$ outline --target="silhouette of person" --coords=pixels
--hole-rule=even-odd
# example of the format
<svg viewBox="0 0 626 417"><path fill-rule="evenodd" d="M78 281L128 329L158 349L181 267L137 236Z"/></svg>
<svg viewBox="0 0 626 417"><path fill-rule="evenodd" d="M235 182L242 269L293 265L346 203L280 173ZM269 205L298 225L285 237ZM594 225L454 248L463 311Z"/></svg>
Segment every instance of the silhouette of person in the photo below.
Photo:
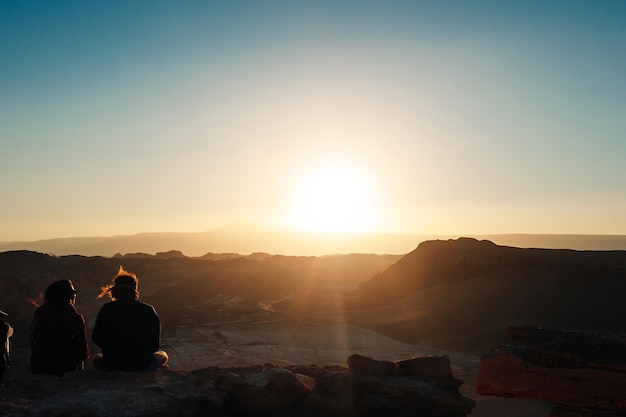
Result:
<svg viewBox="0 0 626 417"><path fill-rule="evenodd" d="M113 279L113 283L104 287L98 299L107 295L113 300L103 305L97 316L92 335L92 340L103 352L94 356L93 361L94 367L105 371L150 371L166 365L168 358L166 352L159 350L160 344L160 319L153 306L139 301L138 282L137 276L133 273L125 271L121 265L118 272Z"/></svg>
<svg viewBox="0 0 626 417"><path fill-rule="evenodd" d="M43 294L44 303L35 310L30 331L31 359L31 373L42 373L62 376L64 373L81 369L84 362L89 356L89 349L87 344L84 317L75 309L76 291L70 279L56 281L47 287Z"/></svg>
<svg viewBox="0 0 626 417"><path fill-rule="evenodd" d="M5 321L5 317L9 315L0 309L0 378L0 382L2 382L6 369L11 366L10 353L10 343L9 339L13 334L13 329L11 325Z"/></svg>

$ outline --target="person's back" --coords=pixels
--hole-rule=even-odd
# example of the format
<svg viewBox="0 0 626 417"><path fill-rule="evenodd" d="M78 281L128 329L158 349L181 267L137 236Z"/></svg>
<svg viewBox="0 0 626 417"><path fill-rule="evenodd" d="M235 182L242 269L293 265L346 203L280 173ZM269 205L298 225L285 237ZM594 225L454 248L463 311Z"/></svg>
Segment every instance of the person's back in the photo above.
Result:
<svg viewBox="0 0 626 417"><path fill-rule="evenodd" d="M160 320L154 308L150 305L137 300L139 293L137 288L138 282L136 275L126 271L121 266L118 273L113 280L113 284L103 287L100 297L107 295L113 300L103 305L97 317L92 334L92 341L102 349L102 353L94 356L93 363L96 368L108 371L120 370L127 371L151 370L166 364L168 358L165 352L159 350L160 340Z"/></svg>
<svg viewBox="0 0 626 417"><path fill-rule="evenodd" d="M136 300L116 300L103 305L97 318L92 335L92 341L102 349L103 359L103 367L107 370L114 370L135 371L148 368L152 363L152 355L159 349L160 337L160 327L159 318L153 307L149 305Z"/></svg>
<svg viewBox="0 0 626 417"><path fill-rule="evenodd" d="M89 351L86 339L84 317L75 310L74 303L76 293L70 280L60 280L50 285L44 294L44 303L35 310L30 332L31 354L31 372L36 373L43 373L61 376L66 372L79 370L82 362L89 357Z"/></svg>

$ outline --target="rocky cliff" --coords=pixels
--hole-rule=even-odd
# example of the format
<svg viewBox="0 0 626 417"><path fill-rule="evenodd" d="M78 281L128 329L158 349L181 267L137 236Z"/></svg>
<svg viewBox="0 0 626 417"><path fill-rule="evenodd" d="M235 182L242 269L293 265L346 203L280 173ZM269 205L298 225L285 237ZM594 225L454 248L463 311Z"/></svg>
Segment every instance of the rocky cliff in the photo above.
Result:
<svg viewBox="0 0 626 417"><path fill-rule="evenodd" d="M361 309L355 319L359 324L402 341L432 343L444 348L483 353L495 345L505 343L504 333L507 326L529 324L550 328L571 328L604 331L626 331L626 305L623 301L623 295L626 291L626 251L584 251L545 249L528 249L499 246L487 241L463 238L458 240L424 242L396 263L364 283L354 292L356 309Z"/></svg>
<svg viewBox="0 0 626 417"><path fill-rule="evenodd" d="M371 302L381 303L402 298L411 293L432 287L516 270L526 271L530 274L543 271L554 277L569 276L573 279L599 276L624 279L626 275L626 251L585 251L523 248L500 246L488 240L478 240L471 238L461 238L453 240L435 240L422 242L416 249L406 255L396 263L360 285L359 292Z"/></svg>
<svg viewBox="0 0 626 417"><path fill-rule="evenodd" d="M151 373L100 372L96 371L69 373L62 377L43 375L21 375L8 380L0 389L0 415L7 417L67 416L93 417L155 417L176 415L181 417L210 415L215 416L388 416L459 417L468 415L475 405L473 401L460 395L457 389L463 382L453 377L448 356L419 357L397 362L380 361L353 354L348 360L348 367L291 366L287 367L271 365L236 368L207 368L184 372L164 369Z"/></svg>

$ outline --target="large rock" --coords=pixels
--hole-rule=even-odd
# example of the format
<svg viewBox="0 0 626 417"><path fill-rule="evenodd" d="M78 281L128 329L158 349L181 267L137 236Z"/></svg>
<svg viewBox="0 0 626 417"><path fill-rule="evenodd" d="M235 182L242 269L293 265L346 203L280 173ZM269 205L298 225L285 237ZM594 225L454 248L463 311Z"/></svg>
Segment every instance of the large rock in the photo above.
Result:
<svg viewBox="0 0 626 417"><path fill-rule="evenodd" d="M624 417L624 414L620 413L616 413L596 410L597 411L586 409L574 408L568 407L556 406L551 412L548 417Z"/></svg>
<svg viewBox="0 0 626 417"><path fill-rule="evenodd" d="M386 376L391 376L395 366L394 362L377 360L356 354L349 356L347 360L349 371L355 374L358 374L383 377Z"/></svg>
<svg viewBox="0 0 626 417"><path fill-rule="evenodd" d="M447 355L436 355L432 356L427 356L417 357L397 362L396 366L397 374L425 378L430 378L439 385L446 386L454 389L458 389L462 385L463 381L459 379L455 379L452 374L450 360Z"/></svg>
<svg viewBox="0 0 626 417"><path fill-rule="evenodd" d="M508 397L533 397L551 402L558 406L553 412L552 417L592 416L601 413L626 414L626 335L620 334L579 331L554 330L531 327L510 327L507 332L513 343L498 347L482 357L479 365L476 386L476 392L480 394Z"/></svg>
<svg viewBox="0 0 626 417"><path fill-rule="evenodd" d="M306 415L334 417L353 416L394 416L398 417L411 416L466 416L475 406L475 402L460 395L457 389L461 382L453 378L448 356L421 357L399 362L379 361L359 355L353 355L348 358L349 372L331 372L318 379L315 387L305 402ZM427 372L421 373L420 368Z"/></svg>
<svg viewBox="0 0 626 417"><path fill-rule="evenodd" d="M228 373L224 379L228 380L229 405L232 410L236 412L277 414L291 408L304 400L310 388L300 380L293 372L281 367L268 365L254 372L247 372L239 375L233 372Z"/></svg>
<svg viewBox="0 0 626 417"><path fill-rule="evenodd" d="M376 360L364 357L354 357L349 362L373 365L368 375L367 366L357 373L343 367L292 366L280 367L271 364L238 368L206 368L187 372L164 369L149 373L137 373L86 371L66 374L62 377L26 374L8 379L0 389L0 415L4 417L50 417L71 415L77 417L163 417L167 416L190 417L210 415L226 417L238 415L252 416L349 416L353 417L391 415L395 416L448 417L466 416L474 407L474 402L460 395L448 364L447 376L444 380L446 357L414 358L403 364ZM387 375L378 375L378 370L392 363L393 370ZM431 371L423 374L419 373L420 368Z"/></svg>

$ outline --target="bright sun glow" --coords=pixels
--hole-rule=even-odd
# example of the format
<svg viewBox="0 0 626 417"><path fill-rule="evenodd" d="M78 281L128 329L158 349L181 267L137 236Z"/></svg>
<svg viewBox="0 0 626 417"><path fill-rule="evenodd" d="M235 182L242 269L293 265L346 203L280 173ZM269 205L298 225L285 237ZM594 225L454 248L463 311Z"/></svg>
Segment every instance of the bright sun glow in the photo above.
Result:
<svg viewBox="0 0 626 417"><path fill-rule="evenodd" d="M345 166L328 165L321 167L302 179L297 188L295 206L291 214L290 226L302 229L323 232L358 232L371 231L375 226L375 216L372 206L372 191L366 177L356 171Z"/></svg>

